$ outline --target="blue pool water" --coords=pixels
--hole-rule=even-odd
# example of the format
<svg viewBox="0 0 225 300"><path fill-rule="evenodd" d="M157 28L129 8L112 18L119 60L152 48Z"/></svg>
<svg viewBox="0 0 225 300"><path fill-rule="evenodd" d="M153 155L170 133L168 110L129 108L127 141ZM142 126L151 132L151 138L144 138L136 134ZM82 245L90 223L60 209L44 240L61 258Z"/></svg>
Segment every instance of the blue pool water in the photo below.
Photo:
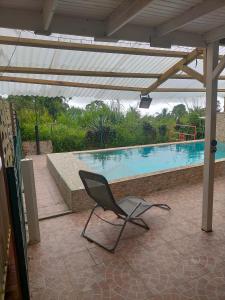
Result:
<svg viewBox="0 0 225 300"><path fill-rule="evenodd" d="M94 172L102 174L109 180L119 179L125 177L132 176L159 171L185 166L198 164L204 162L204 142L195 142L180 144L176 144L157 146L150 146L118 150L118 149L107 151L103 151L88 153L75 154L75 157L85 162L88 167ZM218 143L216 155L216 159L225 158L225 143Z"/></svg>

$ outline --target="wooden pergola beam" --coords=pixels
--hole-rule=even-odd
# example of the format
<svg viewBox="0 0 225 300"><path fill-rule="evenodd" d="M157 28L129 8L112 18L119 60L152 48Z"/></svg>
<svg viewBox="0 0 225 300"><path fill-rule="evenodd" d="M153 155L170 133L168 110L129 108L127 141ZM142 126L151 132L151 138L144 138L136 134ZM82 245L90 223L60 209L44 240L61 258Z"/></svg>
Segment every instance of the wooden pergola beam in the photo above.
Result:
<svg viewBox="0 0 225 300"><path fill-rule="evenodd" d="M47 32L49 29L54 15L58 0L44 0L42 15L43 21L43 26L44 32Z"/></svg>
<svg viewBox="0 0 225 300"><path fill-rule="evenodd" d="M182 72L183 71L191 77L191 78L196 79L202 83L204 84L205 80L204 82L204 76L198 72L189 67L185 65L184 64L181 68Z"/></svg>
<svg viewBox="0 0 225 300"><path fill-rule="evenodd" d="M195 20L216 10L225 6L225 1L223 0L205 0L200 3L192 7L183 13L178 15L177 17L174 17L168 21L160 25L156 28L156 37L161 37L174 31L181 28L187 24Z"/></svg>
<svg viewBox="0 0 225 300"><path fill-rule="evenodd" d="M123 1L112 13L108 18L106 21L106 25L107 31L106 36L110 36L116 32L124 26L133 19L136 15L153 1L154 0L123 0Z"/></svg>
<svg viewBox="0 0 225 300"><path fill-rule="evenodd" d="M134 72L136 73L120 72L98 71L87 70L67 69L48 68L32 67L24 67L4 66L0 66L0 73L4 73L25 74L30 74L51 75L74 76L94 77L125 78L140 78L153 79L157 79L163 74L161 73L142 73ZM175 74L170 77L170 79L188 79L190 80L197 79L187 74ZM225 76L224 75L217 78L220 80L225 80ZM201 74L196 72L202 76Z"/></svg>
<svg viewBox="0 0 225 300"><path fill-rule="evenodd" d="M71 76L79 76L100 77L105 77L126 78L158 78L162 74L154 73L135 73L121 72L99 71L88 70L60 69L51 68L51 69L47 68L27 67L22 67L4 66L0 66L0 73L11 73L32 74L60 75ZM185 75L174 75L174 78L179 79L190 79L190 76L188 76L184 74Z"/></svg>
<svg viewBox="0 0 225 300"><path fill-rule="evenodd" d="M119 72L97 71L88 70L60 69L50 68L30 67L24 67L4 66L0 66L0 73L31 74L54 75L77 76L96 77L129 78L150 78L155 79L159 78L162 74L163 73L137 73ZM170 78L175 79L195 79L190 76L185 74L175 74ZM225 80L225 76L220 76L220 80Z"/></svg>
<svg viewBox="0 0 225 300"><path fill-rule="evenodd" d="M175 64L159 77L159 79L148 87L142 90L142 94L148 94L153 91L159 86L180 70L181 70L182 66L190 63L195 59L197 58L199 54L202 54L203 50L197 48L193 50L193 51L186 55L186 57L182 59Z"/></svg>
<svg viewBox="0 0 225 300"><path fill-rule="evenodd" d="M168 93L172 92L179 93L179 92L186 93L205 93L206 91L206 89L204 88L157 88L157 89L153 91L156 92L163 92ZM220 88L216 90L218 91L217 92L225 93L223 92L225 92L225 88Z"/></svg>
<svg viewBox="0 0 225 300"><path fill-rule="evenodd" d="M22 38L6 36L0 36L0 44L5 45L25 46L30 47L34 47L55 49L68 50L81 51L92 52L109 53L124 54L144 56L148 56L171 57L175 57L182 58L186 56L188 52L183 51L176 51L163 49L145 48L147 49L139 48L127 47L117 46L92 44L84 43L68 42L48 40L33 39L27 38Z"/></svg>
<svg viewBox="0 0 225 300"><path fill-rule="evenodd" d="M219 63L217 65L213 71L213 79L217 78L218 80L218 77L224 69L225 67L225 54L221 59Z"/></svg>
<svg viewBox="0 0 225 300"><path fill-rule="evenodd" d="M107 85L101 84L83 83L68 81L53 80L39 79L28 78L22 77L4 76L0 76L0 81L11 82L21 83L36 84L46 85L59 86L69 87L84 88L94 89L111 90L132 91L136 91L141 92L141 88L137 87L123 86Z"/></svg>
<svg viewBox="0 0 225 300"><path fill-rule="evenodd" d="M0 81L7 82L12 82L28 84L36 84L47 85L58 86L71 87L82 88L95 89L110 90L127 91L140 92L144 89L142 87L126 86L111 85L83 83L67 81L52 80L38 79L34 79L23 77L1 76L0 77ZM158 88L153 92L163 92L167 93L172 92L182 92L186 93L191 92L202 92L200 93L207 91L203 88ZM225 89L218 89L218 92L225 92Z"/></svg>

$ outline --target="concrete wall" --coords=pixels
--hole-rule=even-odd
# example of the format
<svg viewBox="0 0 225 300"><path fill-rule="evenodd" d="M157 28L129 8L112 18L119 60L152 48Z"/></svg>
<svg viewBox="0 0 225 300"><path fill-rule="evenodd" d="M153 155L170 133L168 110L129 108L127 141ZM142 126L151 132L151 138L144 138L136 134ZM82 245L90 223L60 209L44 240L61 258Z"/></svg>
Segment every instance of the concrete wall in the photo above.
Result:
<svg viewBox="0 0 225 300"><path fill-rule="evenodd" d="M28 155L35 155L37 153L36 146L36 142L32 141L24 141L23 143L22 141L22 146L23 152L25 156ZM51 140L47 140L49 141L40 141L40 150L41 154L48 154L53 152L53 148Z"/></svg>
<svg viewBox="0 0 225 300"><path fill-rule="evenodd" d="M219 112L221 113L217 113L217 117L216 130L216 137L218 141L225 142L225 112Z"/></svg>
<svg viewBox="0 0 225 300"><path fill-rule="evenodd" d="M193 184L202 181L203 177L203 164L198 165L178 168L162 172L157 172L133 177L125 178L111 182L110 185L115 198L119 198L131 195L143 197L148 195L153 192L156 191L172 188L176 186ZM85 191L79 178L78 177L78 169L85 169L85 166L77 166L77 168L72 164L79 163L71 153L67 153L65 157L62 159L59 154L54 154L48 155L47 161L49 169L54 178L65 201L70 208L71 209L76 212L84 210L93 207L94 201L90 199ZM225 159L215 162L215 176L225 176Z"/></svg>
<svg viewBox="0 0 225 300"><path fill-rule="evenodd" d="M88 168L81 160L76 160L72 151L67 153L55 153L47 155L47 166L57 185L64 200L70 209L74 211L81 211L91 207L94 205L93 201L87 196L84 190L83 185L79 177L78 173L80 169L88 170Z"/></svg>

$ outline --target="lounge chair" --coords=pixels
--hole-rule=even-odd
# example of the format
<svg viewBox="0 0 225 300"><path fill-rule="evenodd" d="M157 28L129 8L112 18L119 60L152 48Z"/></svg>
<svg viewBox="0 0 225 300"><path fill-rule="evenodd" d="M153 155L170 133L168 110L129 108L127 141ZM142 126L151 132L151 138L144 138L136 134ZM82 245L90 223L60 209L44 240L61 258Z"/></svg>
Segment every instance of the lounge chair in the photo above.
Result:
<svg viewBox="0 0 225 300"><path fill-rule="evenodd" d="M96 203L96 204L92 210L83 230L82 234L88 241L93 242L105 249L113 253L118 244L127 222L130 222L147 230L149 230L149 227L142 218L138 217L152 207L158 207L169 210L171 208L166 204L152 204L140 198L131 196L126 197L116 201L115 200L112 193L108 183L105 177L99 174L94 173L82 170L80 170L79 174L84 186L87 193ZM86 235L86 230L93 213L98 217L104 221L112 225L121 227L121 229L116 240L115 244L111 247L107 247L101 244L97 241L93 239ZM108 221L99 216L95 212L96 207L102 207L105 211L107 210L111 211L115 213L117 217L124 220L123 224L115 224Z"/></svg>

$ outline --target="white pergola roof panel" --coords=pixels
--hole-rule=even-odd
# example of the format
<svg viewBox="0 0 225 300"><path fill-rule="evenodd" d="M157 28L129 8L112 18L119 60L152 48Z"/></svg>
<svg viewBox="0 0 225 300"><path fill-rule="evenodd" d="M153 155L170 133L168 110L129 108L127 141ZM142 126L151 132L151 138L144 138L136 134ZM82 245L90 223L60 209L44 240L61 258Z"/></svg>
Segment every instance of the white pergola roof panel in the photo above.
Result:
<svg viewBox="0 0 225 300"><path fill-rule="evenodd" d="M165 57L157 57L120 54L87 52L82 51L60 50L17 46L15 50L15 46L0 45L0 65L8 65L10 59L11 57L10 65L14 66L35 67L57 68L68 69L91 70L122 72L160 73L164 72L169 68L175 64L181 58ZM182 47L178 49L184 50ZM12 53L13 57L11 59Z"/></svg>
<svg viewBox="0 0 225 300"><path fill-rule="evenodd" d="M123 54L65 50L6 45L0 45L0 66L33 67L45 68L79 70L136 73L151 73L162 74L182 58L144 56ZM86 97L96 99L108 99L137 100L141 92L114 91L112 90L103 90L91 88L83 88L34 84L28 84L12 82L0 82L0 86L1 94L21 94L51 96L80 97ZM4 72L0 75L12 77L58 81L73 82L78 83L107 85L144 88L150 86L157 79L135 78L122 78L102 77L80 76L50 75L24 74L16 74ZM203 84L196 80L186 79L178 80L170 79L160 86L160 88L203 88ZM172 97L180 99L180 97L190 97L194 93L162 93L156 92L154 97L172 99ZM7 35L11 35L19 37L39 38L32 33L11 31L7 30ZM190 67L202 74L203 71L203 62L200 58L190 63ZM52 37L46 37L44 39L70 41L66 36L54 36ZM190 51L193 49L176 46L171 50L182 51ZM225 81L219 81L219 88L225 88ZM93 40L88 40L80 41L83 43L93 43ZM225 53L225 48L220 47L220 54ZM148 48L148 44L142 44L138 47ZM134 42L131 47L138 46ZM78 36L70 38L77 40ZM0 30L1 35L5 30ZM121 46L127 45L121 42Z"/></svg>

